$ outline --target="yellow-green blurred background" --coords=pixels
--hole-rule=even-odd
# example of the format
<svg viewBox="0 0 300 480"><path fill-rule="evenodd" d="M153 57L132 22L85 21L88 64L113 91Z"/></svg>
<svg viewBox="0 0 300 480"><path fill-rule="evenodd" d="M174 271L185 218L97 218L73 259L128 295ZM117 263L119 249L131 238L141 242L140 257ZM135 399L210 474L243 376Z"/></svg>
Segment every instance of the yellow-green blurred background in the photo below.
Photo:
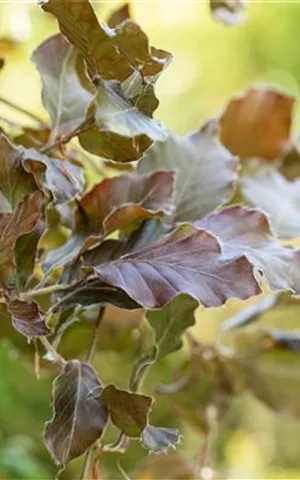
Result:
<svg viewBox="0 0 300 480"><path fill-rule="evenodd" d="M300 83L300 2L261 0L248 0L248 20L243 25L228 27L215 22L211 17L206 0L147 0L131 2L133 17L144 29L153 45L170 51L174 57L173 62L162 75L157 86L157 93L161 103L155 115L170 128L179 133L195 130L207 120L220 112L231 97L254 83L265 83L278 86L286 92L297 95ZM49 373L43 373L37 382L27 356L2 338L0 345L0 479L50 479L55 470L41 440L43 422L50 418L49 396L50 382ZM244 395L236 401L221 432L217 447L216 466L223 478L250 479L269 478L300 478L300 420L277 415L249 395ZM0 95L33 112L46 117L40 98L40 79L30 59L31 52L41 41L57 31L56 22L41 12L34 2L1 0L0 5L0 56L5 58L6 64L0 75ZM123 378L129 375L133 355L125 350L122 354L107 351L98 353L96 364L101 377L108 382L115 381L124 386ZM219 311L200 312L195 335L207 341L213 339L217 332L220 321L245 305L241 303L231 303ZM201 442L197 429L187 423L182 427L184 435L180 449L189 459L198 453ZM165 360L163 364L154 368L149 377L147 389L157 381L169 381L173 367L178 363L181 355L176 354ZM0 103L0 117L17 122L31 124L27 118ZM174 412L157 401L156 416L164 425L173 422L175 427ZM93 2L100 18L104 19L120 2ZM122 461L129 470L136 468L134 454L129 452L127 463ZM76 478L78 462L74 462L64 478ZM300 125L299 108L296 107L294 125L296 132ZM300 388L293 393L296 402L300 400ZM298 318L297 312L293 318L294 325ZM85 330L76 334L87 335Z"/></svg>

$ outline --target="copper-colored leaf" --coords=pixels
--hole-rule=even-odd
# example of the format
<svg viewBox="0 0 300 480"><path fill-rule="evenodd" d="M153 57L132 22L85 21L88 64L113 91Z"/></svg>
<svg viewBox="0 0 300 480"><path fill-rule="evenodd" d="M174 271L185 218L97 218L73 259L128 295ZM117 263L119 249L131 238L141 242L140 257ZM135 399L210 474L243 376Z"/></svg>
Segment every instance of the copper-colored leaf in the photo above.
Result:
<svg viewBox="0 0 300 480"><path fill-rule="evenodd" d="M210 6L213 17L218 21L227 25L233 25L238 24L244 21L245 17L245 0L210 0Z"/></svg>
<svg viewBox="0 0 300 480"><path fill-rule="evenodd" d="M109 26L113 28L117 26L130 18L130 4L126 3L112 13L109 18L107 22Z"/></svg>
<svg viewBox="0 0 300 480"><path fill-rule="evenodd" d="M47 326L46 319L45 315L41 312L37 304L33 302L31 303L18 300L12 300L8 305L8 310L12 317L12 322L15 329L25 336L29 338L34 338L48 335L51 333L51 329Z"/></svg>
<svg viewBox="0 0 300 480"><path fill-rule="evenodd" d="M51 138L53 142L57 135L64 134L74 129L85 119L87 108L93 98L92 93L85 89L81 83L77 71L78 54L73 47L60 33L51 37L41 44L33 53L32 60L36 66L41 76L43 84L43 89L42 96L44 105L50 116L53 129L51 133Z"/></svg>
<svg viewBox="0 0 300 480"><path fill-rule="evenodd" d="M53 386L53 396L54 414L52 420L46 424L45 435L46 444L50 452L57 463L64 465L72 459L80 455L101 436L107 422L108 414L106 407L101 403L95 394L96 392L101 393L102 386L95 371L89 364L75 360L67 362L62 372L55 380Z"/></svg>
<svg viewBox="0 0 300 480"><path fill-rule="evenodd" d="M32 175L25 170L22 164L22 155L19 149L15 148L5 136L1 133L0 138L0 194L2 194L4 198L2 201L0 197L0 211L9 211L15 207L25 196L35 190L36 190L36 184Z"/></svg>
<svg viewBox="0 0 300 480"><path fill-rule="evenodd" d="M107 385L104 389L99 400L108 406L111 419L115 426L116 426L126 435L130 437L140 437L140 436L147 424L148 419L148 415L152 405L152 398L147 396L134 393L124 390L117 389L114 385Z"/></svg>
<svg viewBox="0 0 300 480"><path fill-rule="evenodd" d="M42 200L42 194L39 192L35 192L24 198L23 202L19 203L15 212L13 213L0 213L0 285L4 285L12 272L13 262L13 253L16 241L21 235L31 232L36 226L41 216Z"/></svg>
<svg viewBox="0 0 300 480"><path fill-rule="evenodd" d="M205 231L199 231L192 227L187 226L178 230L164 239L156 243L135 251L131 254L126 255L115 261L97 266L94 270L101 280L125 290L126 293L141 305L147 308L156 308L163 305L180 293L187 293L201 302L204 306L209 307L221 305L229 298L235 297L245 299L260 293L260 288L253 275L252 266L244 255L234 259L228 259L223 255L219 244L215 238Z"/></svg>
<svg viewBox="0 0 300 480"><path fill-rule="evenodd" d="M244 253L251 263L263 274L271 288L277 290L289 290L295 293L300 293L300 252L290 248L282 246L273 234L267 217L261 211L248 209L239 206L236 206L225 209L220 212L206 217L202 220L194 223L194 225L211 233L220 239L224 255L233 258Z"/></svg>
<svg viewBox="0 0 300 480"><path fill-rule="evenodd" d="M236 179L237 160L220 144L217 138L204 131L200 131L186 137L178 137L171 134L165 142L157 142L149 151L139 164L138 171L143 173L159 169L177 170L177 175L174 200L176 207L175 220L183 221L197 220L209 213L229 199L233 192L234 183Z"/></svg>
<svg viewBox="0 0 300 480"><path fill-rule="evenodd" d="M258 157L268 161L272 161L280 155L289 147L292 119L293 108L295 101L294 97L266 88L251 88L243 95L234 99L230 102L220 120L220 137L223 144L236 155L243 159L248 159L252 157Z"/></svg>

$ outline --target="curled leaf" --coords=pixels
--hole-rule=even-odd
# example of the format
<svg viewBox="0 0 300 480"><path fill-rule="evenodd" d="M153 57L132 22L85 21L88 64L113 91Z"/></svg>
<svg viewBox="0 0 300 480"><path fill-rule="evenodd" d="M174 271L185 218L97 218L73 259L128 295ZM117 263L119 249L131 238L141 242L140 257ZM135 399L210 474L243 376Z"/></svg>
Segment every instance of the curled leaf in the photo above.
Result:
<svg viewBox="0 0 300 480"><path fill-rule="evenodd" d="M72 360L66 364L61 374L54 380L53 387L53 396L54 414L52 420L46 424L45 433L45 438L46 444L51 454L57 463L63 466L72 459L80 455L98 439L102 434L107 422L108 416L107 408L99 400L94 394L95 391L101 393L102 386L95 371L89 364L76 360Z"/></svg>
<svg viewBox="0 0 300 480"><path fill-rule="evenodd" d="M154 452L167 451L171 447L175 448L175 446L179 443L180 437L179 431L177 429L169 428L156 427L149 425L143 430L142 436L142 441L144 445L150 452Z"/></svg>
<svg viewBox="0 0 300 480"><path fill-rule="evenodd" d="M14 328L29 339L48 335L51 333L51 329L47 325L45 315L41 311L36 303L32 302L31 303L18 300L12 300L8 305L8 310L11 315Z"/></svg>

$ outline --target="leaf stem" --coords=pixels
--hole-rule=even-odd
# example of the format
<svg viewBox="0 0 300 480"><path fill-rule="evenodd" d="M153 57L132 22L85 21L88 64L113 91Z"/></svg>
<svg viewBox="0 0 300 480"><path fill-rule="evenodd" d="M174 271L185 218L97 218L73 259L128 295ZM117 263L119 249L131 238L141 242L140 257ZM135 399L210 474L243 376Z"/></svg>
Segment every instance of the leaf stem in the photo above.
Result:
<svg viewBox="0 0 300 480"><path fill-rule="evenodd" d="M30 290L21 294L21 299L24 300L30 299L30 298L39 296L47 294L65 290L69 288L70 288L70 286L65 284L55 284L57 285L52 285L38 289L36 289Z"/></svg>
<svg viewBox="0 0 300 480"><path fill-rule="evenodd" d="M18 105L17 105L13 102L2 97L0 97L0 102L21 113L27 116L33 120L41 124L45 125L45 123L40 117L33 113L28 111L24 108Z"/></svg>
<svg viewBox="0 0 300 480"><path fill-rule="evenodd" d="M50 354L53 361L54 362L63 367L66 363L66 362L62 356L58 354L58 353L55 349L47 339L46 337L40 337L40 340L49 354Z"/></svg>
<svg viewBox="0 0 300 480"><path fill-rule="evenodd" d="M136 363L133 368L129 383L129 389L133 392L137 392L139 389L144 376L144 374L148 367L152 365L155 361L157 356L157 350L156 346L154 346L150 354L140 358Z"/></svg>
<svg viewBox="0 0 300 480"><path fill-rule="evenodd" d="M102 321L104 317L106 306L101 306L99 310L98 316L93 331L91 343L86 356L86 362L91 363L93 360L95 353L97 344L99 329ZM81 476L80 477L81 480L88 480L88 476L89 474L92 457L93 445L88 448L86 452L84 459Z"/></svg>

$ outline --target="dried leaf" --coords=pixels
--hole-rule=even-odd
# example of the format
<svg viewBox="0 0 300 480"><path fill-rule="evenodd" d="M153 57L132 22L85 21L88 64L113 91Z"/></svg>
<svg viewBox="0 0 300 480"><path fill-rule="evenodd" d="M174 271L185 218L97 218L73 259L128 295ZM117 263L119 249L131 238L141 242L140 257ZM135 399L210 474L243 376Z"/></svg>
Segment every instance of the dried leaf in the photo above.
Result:
<svg viewBox="0 0 300 480"><path fill-rule="evenodd" d="M140 437L147 424L148 419L148 415L152 405L152 401L151 397L134 393L124 390L117 389L114 385L107 385L104 389L101 395L100 400L108 406L111 419L115 426L119 428L124 434L130 437Z"/></svg>
<svg viewBox="0 0 300 480"><path fill-rule="evenodd" d="M115 261L94 267L94 271L102 281L122 289L138 303L146 308L154 308L161 307L180 293L187 293L201 302L204 306L209 307L221 305L229 298L235 297L245 299L260 293L260 288L253 275L252 266L244 255L234 259L229 259L224 256L216 239L204 231L198 231L191 227L187 226L179 229L164 239L147 247L137 250L131 254L126 255Z"/></svg>
<svg viewBox="0 0 300 480"><path fill-rule="evenodd" d="M97 391L101 392L102 386L95 371L89 364L75 360L67 362L62 372L55 380L53 384L53 394L54 414L52 420L46 424L45 435L45 440L48 448L55 461L63 466L72 459L80 455L101 436L106 425L108 417L108 413L106 408L94 394Z"/></svg>
<svg viewBox="0 0 300 480"><path fill-rule="evenodd" d="M258 157L268 161L273 161L289 148L292 119L292 114L295 101L294 97L266 88L250 88L244 95L231 101L227 107L220 121L220 137L222 142L232 153L237 155L242 159L248 159L254 157Z"/></svg>
<svg viewBox="0 0 300 480"><path fill-rule="evenodd" d="M271 168L265 168L259 171L256 175L252 176L243 177L241 181L241 189L244 197L248 203L263 210L269 217L273 228L277 235L282 238L294 238L300 236L300 181L296 180L293 182L288 181L278 172Z"/></svg>
<svg viewBox="0 0 300 480"><path fill-rule="evenodd" d="M130 4L126 3L112 13L109 18L107 22L110 27L113 28L119 25L130 18Z"/></svg>
<svg viewBox="0 0 300 480"><path fill-rule="evenodd" d="M29 339L48 335L51 333L51 329L47 326L46 319L45 315L41 311L36 303L32 302L31 303L18 300L12 300L8 305L8 310L12 317L12 321L14 328Z"/></svg>
<svg viewBox="0 0 300 480"><path fill-rule="evenodd" d="M210 6L213 17L218 21L227 25L233 25L241 23L245 20L245 0L210 0Z"/></svg>
<svg viewBox="0 0 300 480"><path fill-rule="evenodd" d="M0 192L8 202L5 206L0 198L0 211L10 211L16 207L19 202L23 200L24 197L35 190L36 190L36 184L32 175L25 170L22 164L22 156L20 150L13 146L7 138L2 134L0 134Z"/></svg>
<svg viewBox="0 0 300 480"><path fill-rule="evenodd" d="M219 238L221 242L224 255L228 258L232 258L244 254L255 268L263 274L271 289L284 291L289 290L295 293L300 293L300 252L290 248L282 246L273 235L268 219L261 211L248 209L239 206L235 206L225 209L220 212L206 217L202 220L198 222L194 222L194 226L205 230Z"/></svg>
<svg viewBox="0 0 300 480"><path fill-rule="evenodd" d="M93 98L93 94L86 90L81 83L77 73L78 54L70 43L60 33L51 37L41 44L33 53L32 60L36 66L42 79L43 85L43 91L42 93L43 103L50 116L53 129L51 136L53 142L57 135L65 134L74 129L85 119L87 109Z"/></svg>
<svg viewBox="0 0 300 480"><path fill-rule="evenodd" d="M194 313L199 304L196 300L185 294L182 294L176 297L162 308L158 310L147 310L146 317L155 333L155 342L158 349L158 359L176 351L181 348L182 344L181 336L188 327L192 326L195 322Z"/></svg>
<svg viewBox="0 0 300 480"><path fill-rule="evenodd" d="M144 445L150 452L154 452L167 451L171 447L175 448L175 446L179 443L180 437L179 431L177 429L169 428L156 427L149 425L147 425L142 434L142 441Z"/></svg>
<svg viewBox="0 0 300 480"><path fill-rule="evenodd" d="M176 170L178 174L175 188L176 221L183 221L197 220L212 211L230 198L233 192L234 183L236 179L237 160L222 146L216 138L203 131L201 131L186 137L178 137L170 134L166 142L157 142L140 162L138 168L139 173L146 173L157 169Z"/></svg>
<svg viewBox="0 0 300 480"><path fill-rule="evenodd" d="M0 213L0 229L1 233L0 244L0 285L4 286L11 274L13 269L13 254L16 241L19 237L34 230L41 216L42 202L42 194L39 192L35 192L24 198L23 202L19 203L15 212L13 213Z"/></svg>

